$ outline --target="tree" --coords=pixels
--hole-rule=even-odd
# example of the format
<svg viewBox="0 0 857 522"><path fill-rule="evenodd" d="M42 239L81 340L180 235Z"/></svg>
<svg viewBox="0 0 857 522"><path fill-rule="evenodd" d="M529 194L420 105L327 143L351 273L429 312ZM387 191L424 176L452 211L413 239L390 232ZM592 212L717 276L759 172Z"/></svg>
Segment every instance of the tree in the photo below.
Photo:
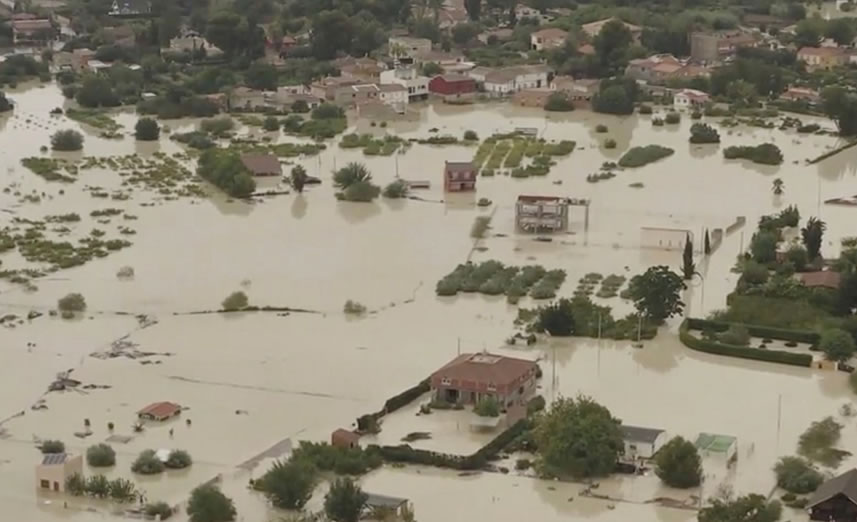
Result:
<svg viewBox="0 0 857 522"><path fill-rule="evenodd" d="M472 41L481 31L481 27L479 24L471 23L463 23L455 25L452 29L452 41L461 46L465 45Z"/></svg>
<svg viewBox="0 0 857 522"><path fill-rule="evenodd" d="M824 34L827 37L832 39L841 46L849 46L857 35L857 31L852 21L847 18L833 18L827 22Z"/></svg>
<svg viewBox="0 0 857 522"><path fill-rule="evenodd" d="M704 254L706 255L710 255L712 251L711 248L709 233L708 229L705 229L704 242Z"/></svg>
<svg viewBox="0 0 857 522"><path fill-rule="evenodd" d="M769 272L767 266L752 260L745 262L743 267L741 281L748 284L755 284L753 285L763 284L767 282L769 278Z"/></svg>
<svg viewBox="0 0 857 522"><path fill-rule="evenodd" d="M798 245L793 245L785 254L785 260L793 265L796 272L804 271L809 262L809 257L806 249Z"/></svg>
<svg viewBox="0 0 857 522"><path fill-rule="evenodd" d="M264 33L261 28L250 22L246 17L229 10L220 10L212 15L207 21L205 36L210 43L216 46L229 56L245 56L249 58L258 58L264 54Z"/></svg>
<svg viewBox="0 0 857 522"><path fill-rule="evenodd" d="M474 405L474 413L483 417L498 417L500 413L500 406L497 400L491 396L485 396Z"/></svg>
<svg viewBox="0 0 857 522"><path fill-rule="evenodd" d="M433 77L443 73L443 68L438 64L434 62L428 62L423 64L422 69L422 75L429 77Z"/></svg>
<svg viewBox="0 0 857 522"><path fill-rule="evenodd" d="M145 117L138 120L135 126L135 136L137 140L144 141L157 141L159 138L160 129L157 121L151 118Z"/></svg>
<svg viewBox="0 0 857 522"><path fill-rule="evenodd" d="M114 90L111 82L107 77L91 75L85 78L75 97L76 100L81 106L90 108L119 106L121 102Z"/></svg>
<svg viewBox="0 0 857 522"><path fill-rule="evenodd" d="M807 494L816 490L824 480L823 475L819 472L807 461L798 457L782 457L773 468L777 478L777 485L790 493L799 494Z"/></svg>
<svg viewBox="0 0 857 522"><path fill-rule="evenodd" d="M693 243L688 233L683 253L683 258L682 271L684 280L691 280L695 272L695 265L693 261Z"/></svg>
<svg viewBox="0 0 857 522"><path fill-rule="evenodd" d="M212 148L204 151L200 156L198 161L197 174L233 197L247 197L255 191L256 185L254 180L236 152L225 149Z"/></svg>
<svg viewBox="0 0 857 522"><path fill-rule="evenodd" d="M129 480L122 478L117 478L107 483L109 496L114 500L120 502L129 502L134 500L138 495L134 483Z"/></svg>
<svg viewBox="0 0 857 522"><path fill-rule="evenodd" d="M78 473L74 473L66 479L65 485L67 492L74 496L83 496L86 492L86 481L82 475Z"/></svg>
<svg viewBox="0 0 857 522"><path fill-rule="evenodd" d="M236 511L232 500L224 495L215 485L207 484L196 488L191 492L187 508L187 512L190 517L190 522L231 522L235 519Z"/></svg>
<svg viewBox="0 0 857 522"><path fill-rule="evenodd" d="M710 125L703 123L694 123L690 128L691 135L689 139L690 143L698 144L711 143L720 143L720 137L718 131Z"/></svg>
<svg viewBox="0 0 857 522"><path fill-rule="evenodd" d="M795 30L794 43L798 48L805 47L816 47L820 43L825 26L825 22L820 19L809 18L799 21Z"/></svg>
<svg viewBox="0 0 857 522"><path fill-rule="evenodd" d="M271 132L279 130L280 126L279 120L274 116L268 116L263 120L263 124L262 126L264 130Z"/></svg>
<svg viewBox="0 0 857 522"><path fill-rule="evenodd" d="M801 236L803 244L806 248L809 259L813 261L819 257L824 232L826 229L826 223L814 217L810 217L805 226L801 230Z"/></svg>
<svg viewBox="0 0 857 522"><path fill-rule="evenodd" d="M774 195L779 196L784 193L784 181L780 178L775 178L772 183L772 191Z"/></svg>
<svg viewBox="0 0 857 522"><path fill-rule="evenodd" d="M368 499L368 497L356 483L349 477L337 479L332 483L330 489L325 497L324 508L325 512L330 519L336 522L358 522Z"/></svg>
<svg viewBox="0 0 857 522"><path fill-rule="evenodd" d="M307 180L307 173L305 168L301 165L297 165L291 169L291 185L298 193L302 193Z"/></svg>
<svg viewBox="0 0 857 522"><path fill-rule="evenodd" d="M387 198L393 199L406 198L409 191L409 186L407 182L400 179L396 179L383 188L383 196Z"/></svg>
<svg viewBox="0 0 857 522"><path fill-rule="evenodd" d="M145 505L144 512L148 517L155 518L156 516L160 516L160 520L165 520L172 516L173 512L172 508L165 502L156 502Z"/></svg>
<svg viewBox="0 0 857 522"><path fill-rule="evenodd" d="M481 14L481 8L482 0L465 0L464 5L468 15L471 21L479 21Z"/></svg>
<svg viewBox="0 0 857 522"><path fill-rule="evenodd" d="M84 297L79 293L71 293L58 300L57 308L61 311L66 312L83 312L86 308L86 302Z"/></svg>
<svg viewBox="0 0 857 522"><path fill-rule="evenodd" d="M544 106L545 111L558 112L568 112L574 110L574 105L565 93L560 92L556 92L549 95Z"/></svg>
<svg viewBox="0 0 857 522"><path fill-rule="evenodd" d="M267 90L276 90L278 82L278 74L276 68L272 65L258 62L251 65L244 74L245 82L247 86L254 89Z"/></svg>
<svg viewBox="0 0 857 522"><path fill-rule="evenodd" d="M574 334L575 328L572 303L569 299L561 298L555 303L539 308L537 320L535 324L536 331L543 331L548 333L552 336L570 336Z"/></svg>
<svg viewBox="0 0 857 522"><path fill-rule="evenodd" d="M97 498L106 498L110 493L110 483L104 475L91 475L86 481L86 492L90 495Z"/></svg>
<svg viewBox="0 0 857 522"><path fill-rule="evenodd" d="M53 134L51 138L51 145L54 150L61 151L76 151L82 149L84 139L81 133L70 129L60 130Z"/></svg>
<svg viewBox="0 0 857 522"><path fill-rule="evenodd" d="M335 172L333 177L335 186L340 189L344 190L359 182L371 182L372 176L365 165L355 162L351 162L346 165Z"/></svg>
<svg viewBox="0 0 857 522"><path fill-rule="evenodd" d="M642 274L634 276L630 282L628 290L637 310L646 317L659 324L669 317L682 313L684 305L680 298L680 292L687 288L680 277L664 265L650 267Z"/></svg>
<svg viewBox="0 0 857 522"><path fill-rule="evenodd" d="M766 264L773 262L776 258L776 253L778 240L777 236L774 232L766 231L760 231L755 233L751 239L750 246L750 252L757 263Z"/></svg>
<svg viewBox="0 0 857 522"><path fill-rule="evenodd" d="M272 466L259 480L259 488L275 507L285 509L302 509L311 497L316 483L317 471L314 465L306 459L293 459L286 462L276 461Z"/></svg>
<svg viewBox="0 0 857 522"><path fill-rule="evenodd" d="M57 454L65 452L65 446L63 442L59 440L46 440L41 443L40 449L43 454Z"/></svg>
<svg viewBox="0 0 857 522"><path fill-rule="evenodd" d="M8 100L5 94L0 90L0 113L11 111L13 107L12 103Z"/></svg>
<svg viewBox="0 0 857 522"><path fill-rule="evenodd" d="M697 522L776 522L781 516L782 508L779 502L775 500L770 502L762 495L750 494L731 501L718 499L714 500L711 505L699 510Z"/></svg>
<svg viewBox="0 0 857 522"><path fill-rule="evenodd" d="M580 396L576 399L561 398L554 402L549 410L538 421L533 433L541 459L540 465L548 475L582 478L607 475L613 471L618 455L623 451L623 440L619 421L603 406L588 397Z"/></svg>
<svg viewBox="0 0 857 522"><path fill-rule="evenodd" d="M250 304L247 295L241 291L235 291L222 301L222 306L223 310L230 311L236 311L245 308Z"/></svg>
<svg viewBox="0 0 857 522"><path fill-rule="evenodd" d="M160 473L164 471L164 463L159 459L154 451L150 449L148 449L141 452L132 464L131 469L132 473L137 473L145 475L152 475Z"/></svg>
<svg viewBox="0 0 857 522"><path fill-rule="evenodd" d="M100 443L87 448L86 457L87 462L90 467L109 467L115 465L115 452L112 447L104 443Z"/></svg>
<svg viewBox="0 0 857 522"><path fill-rule="evenodd" d="M621 20L612 20L604 25L599 33L594 40L594 46L596 51L596 55L602 65L609 70L615 70L624 66L627 58L627 52L633 40L631 33Z"/></svg>
<svg viewBox="0 0 857 522"><path fill-rule="evenodd" d="M819 348L825 355L827 359L835 361L845 361L851 358L857 348L854 339L849 333L844 330L836 328L832 328L822 331L819 343Z"/></svg>
<svg viewBox="0 0 857 522"><path fill-rule="evenodd" d="M839 86L832 86L824 89L821 94L823 110L827 116L835 121L839 130L840 135L845 136L854 136L857 132L857 96Z"/></svg>
<svg viewBox="0 0 857 522"><path fill-rule="evenodd" d="M700 457L694 444L678 436L672 439L662 448L658 452L655 457L656 473L668 486L679 488L697 487L702 481L702 469Z"/></svg>
<svg viewBox="0 0 857 522"><path fill-rule="evenodd" d="M603 81L598 93L595 96L592 102L592 107L595 112L620 115L633 113L635 97L630 91L636 87L634 85L629 89L628 85Z"/></svg>
<svg viewBox="0 0 857 522"><path fill-rule="evenodd" d="M165 466L171 469L183 469L192 466L192 457L187 451L176 449L169 453Z"/></svg>
<svg viewBox="0 0 857 522"><path fill-rule="evenodd" d="M329 60L335 58L338 51L344 50L350 47L354 32L352 22L346 14L338 10L327 10L319 12L313 19L311 38L310 43L313 56L320 60Z"/></svg>

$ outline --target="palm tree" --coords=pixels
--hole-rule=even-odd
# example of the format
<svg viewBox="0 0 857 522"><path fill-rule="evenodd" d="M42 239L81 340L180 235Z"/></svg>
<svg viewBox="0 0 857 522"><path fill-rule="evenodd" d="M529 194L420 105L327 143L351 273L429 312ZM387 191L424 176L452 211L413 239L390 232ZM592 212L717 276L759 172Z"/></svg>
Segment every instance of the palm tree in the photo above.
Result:
<svg viewBox="0 0 857 522"><path fill-rule="evenodd" d="M356 183L361 182L371 182L372 176L365 165L355 162L351 162L334 173L334 185L338 188L343 190Z"/></svg>
<svg viewBox="0 0 857 522"><path fill-rule="evenodd" d="M773 194L779 196L784 193L784 183L781 178L777 178L773 180L772 187Z"/></svg>
<svg viewBox="0 0 857 522"><path fill-rule="evenodd" d="M826 229L826 223L812 216L807 222L806 226L801 229L801 234L803 243L807 251L808 256L811 261L815 260L819 257L823 234Z"/></svg>

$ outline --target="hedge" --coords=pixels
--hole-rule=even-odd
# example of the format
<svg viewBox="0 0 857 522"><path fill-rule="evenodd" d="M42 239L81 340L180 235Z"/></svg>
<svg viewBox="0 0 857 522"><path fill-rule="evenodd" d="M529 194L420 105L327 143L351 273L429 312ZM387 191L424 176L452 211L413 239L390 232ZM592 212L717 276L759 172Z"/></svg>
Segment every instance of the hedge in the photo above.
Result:
<svg viewBox="0 0 857 522"><path fill-rule="evenodd" d="M820 339L820 334L810 330L790 329L748 324L706 320L702 319L688 318L687 320L689 329L702 330L713 330L717 332L722 332L727 330L732 324L746 327L751 336L763 338L775 339L809 344L813 346L817 345Z"/></svg>
<svg viewBox="0 0 857 522"><path fill-rule="evenodd" d="M521 419L500 434L474 453L468 456L461 456L418 449L405 444L396 446L369 446L377 450L386 461L391 462L426 465L459 470L476 470L480 469L497 455L515 439L531 427L530 421L526 419Z"/></svg>
<svg viewBox="0 0 857 522"><path fill-rule="evenodd" d="M765 350L733 345L698 338L689 332L691 321L699 321L695 324L716 323L711 321L687 319L682 322L679 333L681 342L692 349L708 353L762 361L782 363L798 366L810 367L813 359L812 355L774 350Z"/></svg>
<svg viewBox="0 0 857 522"><path fill-rule="evenodd" d="M417 384L390 398L386 401L383 408L377 412L361 415L357 420L358 431L366 431L371 422L369 420L375 421L407 405L431 389L430 379L425 379Z"/></svg>

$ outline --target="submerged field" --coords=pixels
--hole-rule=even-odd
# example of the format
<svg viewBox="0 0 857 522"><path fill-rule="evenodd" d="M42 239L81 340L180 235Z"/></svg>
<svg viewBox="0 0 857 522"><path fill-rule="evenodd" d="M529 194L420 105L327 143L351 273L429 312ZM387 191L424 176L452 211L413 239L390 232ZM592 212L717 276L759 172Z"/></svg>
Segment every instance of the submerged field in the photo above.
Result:
<svg viewBox="0 0 857 522"><path fill-rule="evenodd" d="M249 201L231 201L203 183L200 193L166 194L146 183L125 184L117 169L104 163L78 172L74 183L47 181L20 164L27 157L79 158L186 152L166 135L154 143L99 138L99 131L47 112L64 103L56 86L9 92L18 105L14 114L0 116L0 188L0 228L77 212L81 221L46 224L46 235L74 242L96 228L132 244L86 263L33 278L35 289L7 280L0 281L0 316L40 311L44 316L0 326L0 417L7 432L0 440L0 502L22 521L39 520L56 511L71 512L70 521L104 520L106 505L93 515L76 502L66 511L54 497L36 497L32 473L39 456L32 437L62 439L73 452L106 439L106 423L115 422L117 433L130 435L136 411L152 401L175 401L190 408L179 420L151 428L116 448L118 465L111 475L134 478L151 500L183 501L192 487L219 474L247 520L270 515L261 498L245 491L246 479L263 471L236 467L284 439L326 440L333 429L349 426L359 414L377 410L388 397L419 381L461 351L496 350L543 358L545 396L590 394L630 424L660 428L693 439L700 430L738 436L739 462L733 475L712 472L704 497L725 481L738 492L770 492L774 481L770 469L778 456L792 454L801 431L853 399L843 374L716 357L689 351L678 342L673 321L640 350L625 342L580 339L505 348L517 310L503 295L462 294L438 298L435 283L468 259L566 270L567 278L557 295L571 296L579 279L592 272L630 277L657 263L679 268L681 252L641 248L641 227L669 227L692 230L724 228L745 215L748 225L732 232L707 263L697 262L706 282L687 291L688 314L698 317L723 306L738 277L729 271L761 216L793 203L804 216L820 215L829 225L822 251L830 258L838 254L838 238L852 234L854 208L825 206L822 200L853 195L857 148L809 167L803 162L839 145L837 138L741 126L721 130L721 145L690 145L687 114L679 125L652 127L651 116L609 117L581 111L562 116L504 105L465 107L426 105L412 119L380 128L355 120L347 132L394 133L406 139L476 131L480 138L532 126L547 140L576 142L574 152L557 158L548 175L517 179L500 172L478 178L476 194L443 194L443 161L469 161L478 147L413 145L396 157L365 156L361 150L330 146L318 156L292 159L324 182L299 195L291 194ZM436 471L383 469L366 477L367 490L413 498L418 520L459 520L489 513L538 513L544 521L570 516L608 521L629 519L691 520L694 512L620 502L613 511L596 499L568 501L579 485L556 485L516 476L452 477ZM514 230L514 202L519 193L591 199L588 231L582 207L571 210L569 233L544 243ZM350 161L364 162L382 187L395 178L431 181L431 189L412 192L421 200L381 200L368 204L336 201L329 172ZM191 470L140 481L129 472L130 462L141 449L188 449L196 460ZM585 178L632 147L653 144L673 148L674 155L594 184ZM786 159L778 168L722 158L725 146L775 142ZM242 289L252 305L296 308L306 312L185 316L187 312L217 309L225 296ZM665 494L653 478L605 480L605 488L635 503ZM79 381L111 388L44 395L47 409L30 410L57 374L71 368ZM55 129L82 129L86 140L82 153L41 153ZM69 292L82 292L89 307L85 317L67 321L47 314ZM138 350L161 354L144 359L89 357L127 334ZM11 251L0 254L1 270L44 268ZM475 241L469 232L476 216L492 216L485 238ZM351 298L370 310L362 319L344 315L343 304ZM624 316L631 304L615 297L594 299ZM852 419L843 421L843 448L857 443ZM137 116L123 111L113 117L130 135ZM451 450L471 451L474 442L463 436L460 445L445 431ZM193 130L196 121L167 122L174 132ZM784 180L785 196L772 196L772 179ZM91 420L93 435L78 439L85 418ZM276 179L267 179L258 188L283 190ZM433 503L426 491L444 495L453 502ZM118 269L133 266L134 278L117 278ZM136 313L159 321L142 329ZM90 215L107 208L120 209L121 215ZM618 142L614 150L600 147L607 137ZM193 161L181 156L176 159L193 172ZM520 502L509 508L509 496L521 494ZM475 205L483 197L493 201L489 208ZM522 297L519 305L533 307L533 299ZM259 128L238 131L263 135Z"/></svg>

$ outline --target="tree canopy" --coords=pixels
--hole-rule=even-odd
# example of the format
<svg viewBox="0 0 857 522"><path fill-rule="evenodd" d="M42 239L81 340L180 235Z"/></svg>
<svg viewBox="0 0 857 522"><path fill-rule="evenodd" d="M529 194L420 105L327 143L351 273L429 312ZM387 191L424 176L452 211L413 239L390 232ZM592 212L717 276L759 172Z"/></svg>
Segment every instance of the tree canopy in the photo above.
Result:
<svg viewBox="0 0 857 522"><path fill-rule="evenodd" d="M711 505L700 510L698 514L698 522L776 522L780 518L782 507L778 501L768 502L764 496L756 494L750 494L731 500L714 499Z"/></svg>
<svg viewBox="0 0 857 522"><path fill-rule="evenodd" d="M188 503L187 512L190 518L190 522L231 522L235 520L236 510L232 500L224 495L215 485L207 484L195 488L191 493Z"/></svg>
<svg viewBox="0 0 857 522"><path fill-rule="evenodd" d="M356 483L349 477L336 479L331 485L330 489L325 497L324 506L325 512L330 519L336 522L358 522L368 499L368 497Z"/></svg>
<svg viewBox="0 0 857 522"><path fill-rule="evenodd" d="M681 313L684 308L684 304L680 297L680 292L687 288L679 275L675 273L665 266L660 265L651 267L642 274L634 276L630 282L628 290L637 310L646 317L656 323L662 323L665 319Z"/></svg>
<svg viewBox="0 0 857 522"><path fill-rule="evenodd" d="M702 479L702 467L700 457L694 444L680 437L675 437L660 449L655 457L656 473L667 485L678 488L688 488L698 486Z"/></svg>
<svg viewBox="0 0 857 522"><path fill-rule="evenodd" d="M624 449L619 420L612 416L609 410L588 397L581 396L576 399L561 398L553 403L550 409L538 419L534 434L540 457L540 463L546 473L556 476L569 476L581 478L607 475L613 471L618 456Z"/></svg>
<svg viewBox="0 0 857 522"><path fill-rule="evenodd" d="M258 489L264 492L267 497L275 507L286 509L301 509L310 499L316 483L317 469L306 459L293 459L287 462L277 461L259 480Z"/></svg>

